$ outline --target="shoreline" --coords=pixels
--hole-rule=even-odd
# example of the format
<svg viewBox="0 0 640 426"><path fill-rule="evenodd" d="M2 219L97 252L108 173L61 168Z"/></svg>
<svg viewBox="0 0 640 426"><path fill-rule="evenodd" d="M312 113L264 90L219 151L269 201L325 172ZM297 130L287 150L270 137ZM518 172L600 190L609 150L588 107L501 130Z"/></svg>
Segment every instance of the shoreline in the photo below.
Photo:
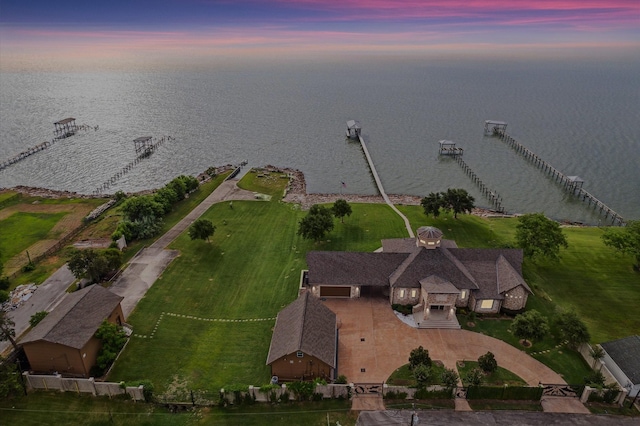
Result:
<svg viewBox="0 0 640 426"><path fill-rule="evenodd" d="M300 205L302 210L307 210L314 204L332 203L339 199L343 199L350 203L384 204L385 202L381 195L373 195L326 193L307 193L304 173L300 170L284 167L278 167L271 165L260 167L255 167L251 169L288 174L289 181L282 201ZM71 191L57 190L19 185L11 188L0 188L0 191L7 190L30 196L55 199L59 198L106 199L111 198L113 194L90 195ZM475 216L487 218L511 218L521 216L523 213L501 213L487 208L475 207L470 214ZM422 197L403 194L387 194L393 204L402 205L419 206L421 201ZM593 226L584 223L567 221L557 221L564 226L577 226L586 227ZM236 167L229 164L214 168L217 174L232 170ZM201 172L196 177L200 183L207 182L210 178L206 172ZM127 195L141 195L153 193L156 189L149 189L140 191L127 193Z"/></svg>

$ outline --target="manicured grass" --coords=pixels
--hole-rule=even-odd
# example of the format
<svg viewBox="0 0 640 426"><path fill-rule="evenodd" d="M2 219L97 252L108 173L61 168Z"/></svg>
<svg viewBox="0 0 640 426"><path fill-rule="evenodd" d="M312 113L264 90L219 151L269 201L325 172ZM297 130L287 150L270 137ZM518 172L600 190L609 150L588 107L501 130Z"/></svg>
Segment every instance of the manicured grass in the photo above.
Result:
<svg viewBox="0 0 640 426"><path fill-rule="evenodd" d="M241 180L238 185L240 188L263 194L269 195L280 200L283 196L284 188L288 181L288 177L286 173L268 172L262 172L252 169Z"/></svg>
<svg viewBox="0 0 640 426"><path fill-rule="evenodd" d="M198 424L229 425L262 425L266 424L283 425L327 425L327 418L332 425L337 422L345 426L355 425L358 413L350 412L350 401L328 400L314 403L260 404L224 409L213 407L200 407L187 412L171 413L166 409L157 405L128 401L118 398L112 399L68 392L34 392L25 397L0 400L0 416L3 424L38 425L48 424L57 425L71 424L114 425L136 426L141 425L194 425Z"/></svg>
<svg viewBox="0 0 640 426"><path fill-rule="evenodd" d="M4 220L0 221L0 228L2 231L0 234L0 262L5 262L12 257L21 252L40 240L47 239L55 239L58 235L51 235L50 232L57 222L63 218L67 213L66 212L52 213L38 213L16 212Z"/></svg>
<svg viewBox="0 0 640 426"><path fill-rule="evenodd" d="M634 406L630 407L630 403L629 400L626 400L622 407L617 405L600 403L591 402L584 405L594 414L600 414L619 415L633 417L640 417L640 412Z"/></svg>
<svg viewBox="0 0 640 426"><path fill-rule="evenodd" d="M409 367L409 364L405 364L394 371L386 381L387 384L391 386L402 386L413 387L417 386L417 382L413 376L413 374ZM441 377L446 368L438 362L433 362L431 369L432 373L429 381L427 385L443 385Z"/></svg>
<svg viewBox="0 0 640 426"><path fill-rule="evenodd" d="M497 370L489 374L484 375L482 384L486 386L502 386L506 385L517 386L527 386L526 381L510 371L498 366ZM469 384L465 380L465 376L474 369L479 368L478 362L474 361L464 361L464 367L457 366L459 376L460 376L465 386Z"/></svg>

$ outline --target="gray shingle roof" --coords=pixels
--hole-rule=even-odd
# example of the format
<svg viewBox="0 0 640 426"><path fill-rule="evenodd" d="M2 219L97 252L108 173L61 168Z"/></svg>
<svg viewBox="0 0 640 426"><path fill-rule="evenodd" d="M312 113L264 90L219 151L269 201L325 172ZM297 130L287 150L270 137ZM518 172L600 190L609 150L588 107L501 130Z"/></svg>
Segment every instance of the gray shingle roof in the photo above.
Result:
<svg viewBox="0 0 640 426"><path fill-rule="evenodd" d="M449 281L460 289L474 289L478 288L472 277L463 265L448 253L448 249L441 248L432 250L421 247L414 253L410 263L403 265L403 269L398 271L392 275L390 282L393 287L412 288L416 288L420 286L420 280L431 275L436 275L445 280Z"/></svg>
<svg viewBox="0 0 640 426"><path fill-rule="evenodd" d="M82 348L93 336L101 324L113 311L123 298L98 285L93 285L87 288L68 294L56 308L52 311L19 342L23 344L38 341L44 341L63 345L78 349Z"/></svg>
<svg viewBox="0 0 640 426"><path fill-rule="evenodd" d="M632 382L635 385L640 384L640 335L635 335L613 341L601 343L602 347Z"/></svg>
<svg viewBox="0 0 640 426"><path fill-rule="evenodd" d="M308 292L306 292L278 313L266 364L270 364L283 356L299 351L303 352L308 355L314 356L329 365L335 368L337 330L336 325L336 315L319 300Z"/></svg>
<svg viewBox="0 0 640 426"><path fill-rule="evenodd" d="M407 253L370 253L348 252L320 252L316 251L307 253L306 259L309 271L308 276L310 285L322 284L327 285L354 285L389 286L389 277L407 257Z"/></svg>

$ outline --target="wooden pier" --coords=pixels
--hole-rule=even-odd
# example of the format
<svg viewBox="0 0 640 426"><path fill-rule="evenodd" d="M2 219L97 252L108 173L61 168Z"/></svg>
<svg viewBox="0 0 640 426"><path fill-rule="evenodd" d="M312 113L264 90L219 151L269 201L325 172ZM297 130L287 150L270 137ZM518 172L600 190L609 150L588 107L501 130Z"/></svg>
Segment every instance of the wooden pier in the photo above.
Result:
<svg viewBox="0 0 640 426"><path fill-rule="evenodd" d="M55 123L54 122L55 130L53 139L34 146L22 152L7 160L2 161L0 164L0 171L22 160L27 158L36 153L46 149L53 145L58 140L63 139L74 134L79 130L87 130L91 129L98 130L98 126L89 126L85 124L76 126L74 118L68 118Z"/></svg>
<svg viewBox="0 0 640 426"><path fill-rule="evenodd" d="M358 125L357 138L359 139L361 146L366 158L369 165L370 171L376 183L378 190L380 194L383 198L386 204L390 206L403 220L404 222L410 238L415 238L415 235L413 231L410 223L407 217L400 212L390 200L385 191L379 176L376 170L371 156L368 150L364 139L361 134L361 128L359 124ZM348 128L350 123L354 122L353 120L348 122Z"/></svg>
<svg viewBox="0 0 640 426"><path fill-rule="evenodd" d="M454 157L456 161L467 174L473 182L477 185L481 192L492 204L495 210L500 213L506 213L504 208L502 205L502 199L497 192L492 190L486 186L483 182L476 174L467 163L463 161L462 156L458 155Z"/></svg>
<svg viewBox="0 0 640 426"><path fill-rule="evenodd" d="M164 136L159 139L154 139L150 137L142 137L134 140L135 149L137 154L136 158L133 160L112 176L100 186L95 189L92 194L95 195L99 195L117 183L117 181L125 175L144 159L149 157L154 151L166 141L175 140L170 136ZM142 142L143 148L137 149Z"/></svg>
<svg viewBox="0 0 640 426"><path fill-rule="evenodd" d="M594 210L598 210L606 218L610 218L612 224L623 226L627 225L624 219L612 209L588 192L582 187L584 182L579 176L567 176L545 161L512 137L503 130L497 130L493 130L493 134L499 138L522 156L556 181L566 191L578 197L587 202L590 207L593 203ZM487 127L485 123L485 132ZM506 130L506 122L504 128Z"/></svg>

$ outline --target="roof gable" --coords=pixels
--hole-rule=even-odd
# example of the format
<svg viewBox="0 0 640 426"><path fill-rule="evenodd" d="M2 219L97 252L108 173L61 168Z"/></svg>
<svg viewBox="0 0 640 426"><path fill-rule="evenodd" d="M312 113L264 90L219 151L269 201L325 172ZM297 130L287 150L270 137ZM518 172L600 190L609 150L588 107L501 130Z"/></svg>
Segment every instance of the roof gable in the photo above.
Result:
<svg viewBox="0 0 640 426"><path fill-rule="evenodd" d="M449 254L447 249L441 247L435 250L431 250L421 247L413 253L407 260L391 277L391 285L395 287L420 287L420 280L435 274L442 279L451 282L457 289L474 289L478 288L473 277L462 263Z"/></svg>
<svg viewBox="0 0 640 426"><path fill-rule="evenodd" d="M456 294L460 292L452 283L437 276L433 275L419 281L423 289L429 293L448 294Z"/></svg>
<svg viewBox="0 0 640 426"><path fill-rule="evenodd" d="M98 285L93 285L87 288L68 294L58 306L51 312L21 340L22 344L38 341L45 341L80 349L92 338L99 327L109 316L120 303L123 298Z"/></svg>
<svg viewBox="0 0 640 426"><path fill-rule="evenodd" d="M336 360L336 315L319 300L308 292L306 292L278 313L273 333L266 364L270 364L283 356L296 352L301 351L308 355L314 356L329 365L335 368Z"/></svg>
<svg viewBox="0 0 640 426"><path fill-rule="evenodd" d="M635 335L613 341L601 343L602 347L634 385L640 384L640 336Z"/></svg>
<svg viewBox="0 0 640 426"><path fill-rule="evenodd" d="M523 278L513 267L501 253L496 262L496 269L497 279L498 293L502 295L508 291L520 285L522 285L528 292L532 294L532 291Z"/></svg>

